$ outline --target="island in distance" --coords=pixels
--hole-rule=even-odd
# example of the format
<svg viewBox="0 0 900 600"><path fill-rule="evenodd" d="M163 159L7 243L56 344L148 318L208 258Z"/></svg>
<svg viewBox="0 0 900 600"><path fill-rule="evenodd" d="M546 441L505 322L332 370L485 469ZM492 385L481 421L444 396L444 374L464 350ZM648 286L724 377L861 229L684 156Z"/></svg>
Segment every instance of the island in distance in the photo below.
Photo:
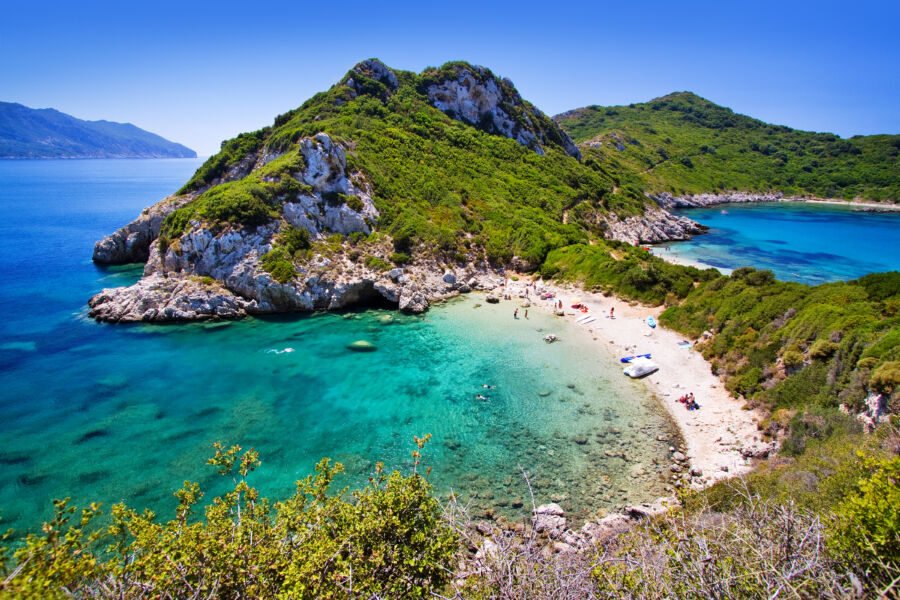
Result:
<svg viewBox="0 0 900 600"><path fill-rule="evenodd" d="M0 102L0 158L38 159L43 158L193 158L197 156L195 151L128 123L120 123L103 120L89 121L79 119L51 108L33 109L17 103Z"/></svg>

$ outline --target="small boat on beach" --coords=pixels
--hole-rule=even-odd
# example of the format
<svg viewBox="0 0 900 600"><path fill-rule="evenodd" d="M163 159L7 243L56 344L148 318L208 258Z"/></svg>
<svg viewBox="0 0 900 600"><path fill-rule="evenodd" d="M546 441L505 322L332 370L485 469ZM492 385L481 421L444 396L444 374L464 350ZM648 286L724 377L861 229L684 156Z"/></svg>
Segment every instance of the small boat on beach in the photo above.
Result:
<svg viewBox="0 0 900 600"><path fill-rule="evenodd" d="M632 378L638 378L643 377L656 371L660 368L657 364L646 358L637 358L632 361L630 365L623 370L624 374Z"/></svg>
<svg viewBox="0 0 900 600"><path fill-rule="evenodd" d="M651 358L651 353L642 354L626 357L620 358L620 362L624 363L628 363L635 359L643 358L647 358L647 359Z"/></svg>
<svg viewBox="0 0 900 600"><path fill-rule="evenodd" d="M657 324L655 320L651 315L650 317L648 317L646 321L649 327L654 328L655 328Z"/></svg>

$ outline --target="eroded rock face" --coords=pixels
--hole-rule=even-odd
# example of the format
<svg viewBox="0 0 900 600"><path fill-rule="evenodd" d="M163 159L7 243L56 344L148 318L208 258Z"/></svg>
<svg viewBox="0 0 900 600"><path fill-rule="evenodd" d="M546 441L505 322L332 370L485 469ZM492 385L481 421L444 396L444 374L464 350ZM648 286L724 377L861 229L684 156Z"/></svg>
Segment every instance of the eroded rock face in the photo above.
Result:
<svg viewBox="0 0 900 600"><path fill-rule="evenodd" d="M182 196L166 199L148 210L132 223L97 243L94 255L96 261L108 263L146 261L143 280L130 287L104 291L90 300L91 315L98 319L117 322L145 320L153 321L240 317L248 313L258 313L340 308L379 295L398 303L401 295L396 282L379 273L350 262L338 269L327 269L331 260L317 255L307 267L298 267L298 276L282 284L263 269L261 259L276 243L278 234L286 224L306 228L314 239L337 233L370 232L379 215L373 204L369 185L361 175L347 175L345 151L324 133L299 142L306 168L292 175L312 190L284 202L282 217L260 226L246 227L217 224L211 227L200 221L192 221L185 232L161 253L156 239L165 216L198 196ZM408 303L411 311L424 311L429 302L422 295L412 297ZM262 153L251 158L260 166L278 155ZM217 284L203 287L195 282L203 278L213 278Z"/></svg>
<svg viewBox="0 0 900 600"><path fill-rule="evenodd" d="M525 103L509 80L499 80L488 70L481 66L458 67L456 77L430 85L427 89L427 94L433 106L457 119L479 127L490 133L510 138L540 154L544 153L542 145L552 143L559 145L570 155L580 159L580 152L572 140L553 122L544 125L553 129L546 132L540 121L548 121L539 110Z"/></svg>
<svg viewBox="0 0 900 600"><path fill-rule="evenodd" d="M167 278L157 273L141 280L133 286L105 289L89 300L90 316L99 320L111 322L159 322L188 321L202 319L236 319L256 310L255 302L243 299L217 284L205 284L200 278L180 277Z"/></svg>
<svg viewBox="0 0 900 600"><path fill-rule="evenodd" d="M371 233L373 224L377 221L379 214L371 198L371 187L360 175L348 176L344 149L333 142L327 134L321 133L313 138L302 140L300 150L304 157L306 168L302 173L296 173L295 177L313 188L313 195L303 194L292 201L284 203L282 210L284 219L293 226L306 228L314 238L329 232L347 235L354 232ZM334 200L336 193L356 198L361 208L354 209L342 200Z"/></svg>
<svg viewBox="0 0 900 600"><path fill-rule="evenodd" d="M93 250L92 259L95 263L113 265L148 261L150 253L150 243L158 237L161 226L166 216L190 201L195 196L187 195L169 197L144 210L138 218L111 234L96 242Z"/></svg>
<svg viewBox="0 0 900 600"><path fill-rule="evenodd" d="M632 216L621 220L616 214L611 214L605 219L607 226L606 237L635 245L680 240L689 240L693 235L704 233L709 228L685 217L673 215L664 209L648 207L642 216Z"/></svg>
<svg viewBox="0 0 900 600"><path fill-rule="evenodd" d="M377 59L368 59L357 64L352 70L353 72L377 81L383 84L391 91L398 89L399 83L393 71ZM352 76L345 81L345 85L353 89L355 93L359 93L359 86L356 80Z"/></svg>

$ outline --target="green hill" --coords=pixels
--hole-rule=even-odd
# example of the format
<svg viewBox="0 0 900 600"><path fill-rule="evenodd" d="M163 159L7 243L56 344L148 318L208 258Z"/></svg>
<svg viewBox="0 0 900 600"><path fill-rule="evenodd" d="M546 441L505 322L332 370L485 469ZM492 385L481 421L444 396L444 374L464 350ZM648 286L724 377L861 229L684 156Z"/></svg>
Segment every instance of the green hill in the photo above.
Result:
<svg viewBox="0 0 900 600"><path fill-rule="evenodd" d="M196 152L180 144L175 143L128 123L119 123L102 120L96 121L81 120L53 109L34 109L15 103L0 102L0 158L196 158Z"/></svg>
<svg viewBox="0 0 900 600"><path fill-rule="evenodd" d="M517 255L526 265L539 266L550 249L585 240L610 210L622 215L639 214L647 200L638 186L620 186L628 174L612 174L595 161L579 161L574 143L549 118L520 97L510 81L498 78L487 69L456 61L418 74L389 69L376 60L361 62L330 90L317 94L297 109L278 117L270 127L223 142L222 149L199 169L179 193L203 192L197 199L168 218L163 234L177 239L188 219L201 215L212 221L268 220L278 215L280 204L259 187L263 178L274 178L294 167L300 141L323 131L347 149L347 171L360 173L372 185L374 205L380 213L376 229L391 236L398 250L420 249L449 257L487 258L496 263L506 263ZM259 153L279 156L278 160L234 183L222 183L224 175ZM466 96L458 111L449 107L451 88Z"/></svg>
<svg viewBox="0 0 900 600"><path fill-rule="evenodd" d="M770 124L736 113L689 92L678 92L644 103L607 107L591 106L566 112L553 118L585 149L585 155L638 174L650 192L668 191L677 194L728 191L778 191L790 195L809 195L832 198L899 201L900 197L900 135L855 136L845 140L833 134L808 132Z"/></svg>

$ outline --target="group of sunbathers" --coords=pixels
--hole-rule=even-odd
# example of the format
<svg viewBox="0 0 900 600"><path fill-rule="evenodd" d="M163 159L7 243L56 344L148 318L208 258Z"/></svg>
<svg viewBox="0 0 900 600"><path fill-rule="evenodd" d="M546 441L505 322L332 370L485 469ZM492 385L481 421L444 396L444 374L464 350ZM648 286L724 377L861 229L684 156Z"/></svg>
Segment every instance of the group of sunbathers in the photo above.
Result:
<svg viewBox="0 0 900 600"><path fill-rule="evenodd" d="M679 398L678 402L685 404L686 408L689 410L696 410L700 408L696 401L692 392L691 392Z"/></svg>

